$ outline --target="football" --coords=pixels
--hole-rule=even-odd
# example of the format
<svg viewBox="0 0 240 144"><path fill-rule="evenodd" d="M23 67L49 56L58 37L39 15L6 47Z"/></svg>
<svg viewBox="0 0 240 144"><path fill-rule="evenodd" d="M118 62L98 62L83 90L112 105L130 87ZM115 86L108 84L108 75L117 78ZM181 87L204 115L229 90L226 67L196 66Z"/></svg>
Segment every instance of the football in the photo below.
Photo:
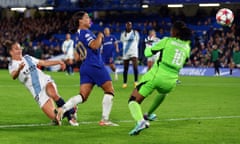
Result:
<svg viewBox="0 0 240 144"><path fill-rule="evenodd" d="M223 8L219 10L218 11L216 15L216 20L218 24L225 26L231 26L232 23L234 19L234 15L232 11L230 9L226 8Z"/></svg>

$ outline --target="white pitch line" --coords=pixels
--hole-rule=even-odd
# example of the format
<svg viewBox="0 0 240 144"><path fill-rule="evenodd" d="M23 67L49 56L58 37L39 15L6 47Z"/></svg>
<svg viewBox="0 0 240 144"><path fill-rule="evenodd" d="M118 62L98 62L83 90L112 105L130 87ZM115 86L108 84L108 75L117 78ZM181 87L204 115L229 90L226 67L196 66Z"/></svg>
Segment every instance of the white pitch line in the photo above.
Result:
<svg viewBox="0 0 240 144"><path fill-rule="evenodd" d="M45 123L47 124L20 124L6 125L0 125L0 128L14 128L27 127L33 127L46 126L50 126L53 124L49 123Z"/></svg>
<svg viewBox="0 0 240 144"><path fill-rule="evenodd" d="M240 116L218 116L214 117L199 117L183 118L177 118L165 119L155 120L158 121L178 121L195 120L208 120L225 119L239 119L240 117ZM47 124L18 124L14 125L16 124L10 125L0 125L0 128L12 128L29 127L35 127L46 126L50 126L53 124L49 123L45 123ZM97 121L82 121L84 122L79 122L81 126L81 124L85 124L84 125L96 124L99 122ZM127 123L134 122L133 120L120 120L115 122L123 123Z"/></svg>

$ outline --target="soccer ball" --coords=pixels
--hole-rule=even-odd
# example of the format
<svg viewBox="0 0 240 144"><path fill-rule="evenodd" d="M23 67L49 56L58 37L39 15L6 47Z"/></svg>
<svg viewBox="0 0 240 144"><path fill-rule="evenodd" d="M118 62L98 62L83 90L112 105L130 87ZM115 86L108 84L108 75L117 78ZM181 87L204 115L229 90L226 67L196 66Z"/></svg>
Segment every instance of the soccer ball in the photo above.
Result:
<svg viewBox="0 0 240 144"><path fill-rule="evenodd" d="M225 26L231 26L232 22L233 22L234 18L233 12L229 9L227 8L223 8L219 10L216 15L216 20L218 24Z"/></svg>

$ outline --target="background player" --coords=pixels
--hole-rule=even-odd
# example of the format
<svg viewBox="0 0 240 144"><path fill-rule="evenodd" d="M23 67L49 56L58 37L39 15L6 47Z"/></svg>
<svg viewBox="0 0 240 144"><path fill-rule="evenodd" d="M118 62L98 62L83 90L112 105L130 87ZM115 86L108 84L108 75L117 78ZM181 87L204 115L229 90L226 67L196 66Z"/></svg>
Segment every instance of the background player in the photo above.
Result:
<svg viewBox="0 0 240 144"><path fill-rule="evenodd" d="M60 64L63 71L65 69L65 65L64 62L60 61L52 60L40 60L28 55L22 56L22 48L21 48L19 43L10 41L6 41L5 44L12 59L10 63L9 64L9 71L11 76L14 80L18 78L20 82L22 82L25 86L31 93L36 101L38 103L42 110L50 119L55 121L56 119L57 110L56 110L54 105L52 102L53 99L55 101L57 106L59 107L63 105L65 103L63 99L58 94L56 85L49 75L44 74L41 70L37 68L37 65L44 66L49 66L56 65ZM73 126L78 126L77 120L70 115L75 112L72 108L69 113L69 110L66 114L70 124ZM60 121L56 121L60 126Z"/></svg>
<svg viewBox="0 0 240 144"><path fill-rule="evenodd" d="M145 48L149 48L153 46L160 40L156 35L156 34L155 30L151 30L150 29L149 34L145 39ZM159 58L160 54L160 52L158 52L158 53L152 56L147 58L147 65L149 71L155 61Z"/></svg>
<svg viewBox="0 0 240 144"><path fill-rule="evenodd" d="M73 73L73 68L74 52L74 42L71 38L71 36L68 32L68 34L66 34L66 39L63 43L62 46L62 50L64 54L65 64L66 62L67 68L66 66L67 72L67 74L72 75Z"/></svg>
<svg viewBox="0 0 240 144"><path fill-rule="evenodd" d="M91 25L91 21L89 15L85 12L81 11L76 13L73 17L75 24L78 28L77 34L79 39L78 46L79 44L81 48L86 50L86 58L84 59L80 68L80 90L79 94L69 99L63 107L59 108L58 119L61 119L63 113L70 109L75 105L86 101L95 84L99 86L103 89L104 93L102 104L102 118L98 125L105 126L117 126L117 124L113 123L109 120L109 116L112 108L113 101L114 91L112 83L111 78L105 67L101 57L100 50L104 36L100 31L96 37L89 29ZM81 59L80 54L76 54L75 60Z"/></svg>
<svg viewBox="0 0 240 144"><path fill-rule="evenodd" d="M109 66L114 73L114 76L115 80L118 80L118 76L114 62L114 56L115 52L119 53L118 43L116 37L110 33L110 29L106 27L104 30L104 35L102 51L102 58L104 63Z"/></svg>
<svg viewBox="0 0 240 144"><path fill-rule="evenodd" d="M121 33L120 39L123 44L123 62L124 66L123 77L123 86L121 87L126 88L127 86L127 80L128 74L129 62L132 61L134 74L134 86L136 86L138 81L138 46L140 37L138 32L137 31L132 29L132 24L131 22L127 22L126 25L126 30Z"/></svg>
<svg viewBox="0 0 240 144"><path fill-rule="evenodd" d="M144 52L145 56L149 57L158 52L161 51L162 57L154 63L153 67L145 74L143 76L138 86L133 92L130 97L128 105L132 116L137 123L133 130L130 131L129 135L137 135L142 130L148 127L150 123L146 120L152 120L156 117L153 113L162 102L167 94L175 88L178 77L179 72L190 55L190 48L191 30L187 28L185 24L181 21L176 21L173 25L170 32L172 36L164 38L159 42L151 48L147 48ZM143 100L151 94L155 90L157 90L158 94L152 105L149 110L144 119L140 105Z"/></svg>

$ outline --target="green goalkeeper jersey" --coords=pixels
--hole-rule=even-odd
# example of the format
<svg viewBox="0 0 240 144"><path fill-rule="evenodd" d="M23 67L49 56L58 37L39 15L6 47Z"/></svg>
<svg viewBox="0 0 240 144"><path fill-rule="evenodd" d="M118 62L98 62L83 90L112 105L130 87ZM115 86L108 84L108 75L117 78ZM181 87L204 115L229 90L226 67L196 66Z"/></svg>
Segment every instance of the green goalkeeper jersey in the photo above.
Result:
<svg viewBox="0 0 240 144"><path fill-rule="evenodd" d="M174 69L178 71L182 68L187 58L189 58L190 52L190 42L188 41L183 41L179 39L170 37L166 37L161 40L155 45L149 49L144 52L146 57L148 57L152 56L154 52L161 51L162 51L161 59L160 59L156 62L161 63L170 68Z"/></svg>
<svg viewBox="0 0 240 144"><path fill-rule="evenodd" d="M140 81L138 88L139 93L143 96L146 97L150 94L156 89L159 93L166 94L173 90L176 85L176 81L178 78L179 71L183 66L187 58L189 57L190 53L190 42L188 41L183 41L179 39L175 38L167 37L169 38L164 38L157 43L157 44L152 47L145 49L144 54L148 57L152 56L153 54L159 52L157 51L161 51L161 55L159 59L157 60L153 66L147 73L143 75Z"/></svg>

